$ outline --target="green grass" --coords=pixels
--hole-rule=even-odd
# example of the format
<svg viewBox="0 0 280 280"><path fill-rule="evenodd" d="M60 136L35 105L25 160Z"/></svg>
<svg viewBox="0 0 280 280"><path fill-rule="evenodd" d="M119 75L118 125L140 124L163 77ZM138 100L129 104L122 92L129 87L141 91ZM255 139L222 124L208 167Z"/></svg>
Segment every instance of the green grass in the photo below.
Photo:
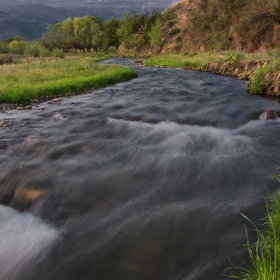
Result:
<svg viewBox="0 0 280 280"><path fill-rule="evenodd" d="M233 51L224 51L222 52L208 52L194 53L176 54L172 54L157 56L152 56L148 58L144 61L144 65L152 67L180 68L184 68L196 70L205 70L208 64L215 64L219 66L226 62L234 63L245 62L272 61L264 66L256 70L251 80L247 86L247 91L252 94L263 94L267 90L264 84L264 75L267 73L272 74L280 71L280 58L272 58L271 54L267 53L248 53ZM240 77L247 77L245 71L244 73L240 73Z"/></svg>
<svg viewBox="0 0 280 280"><path fill-rule="evenodd" d="M144 61L144 65L148 67L161 67L159 66L166 68L180 68L184 67L184 60L182 59L185 59L183 55L178 55L180 54L176 55L168 55L152 56L148 58Z"/></svg>
<svg viewBox="0 0 280 280"><path fill-rule="evenodd" d="M208 63L220 63L226 61L228 55L229 54L225 53L203 52L205 53L198 53L200 54L194 53L176 54L172 54L157 56L152 56L146 59L144 63L146 67L147 66L154 67L158 66L169 68L181 68L188 67L199 68Z"/></svg>
<svg viewBox="0 0 280 280"><path fill-rule="evenodd" d="M2 65L0 67L1 74L0 77L0 102L12 102L16 103L46 96L62 95L71 92L81 93L88 90L100 88L137 77L137 74L134 70L114 65L100 65L95 63L102 58L94 58L87 56L69 56L65 59L38 59L24 60L18 64Z"/></svg>
<svg viewBox="0 0 280 280"><path fill-rule="evenodd" d="M268 60L270 56L266 53L247 53L232 51L226 51L222 52L207 52L195 53L175 54L171 54L156 56L151 56L145 60L144 64L149 67L153 67L160 66L168 68L177 68L190 67L199 68L208 63L216 63L220 64L227 61L235 62L242 61L246 61L250 62L251 61Z"/></svg>
<svg viewBox="0 0 280 280"><path fill-rule="evenodd" d="M262 68L257 69L254 74L253 79L248 83L247 87L247 91L252 94L261 94L263 91L264 90L263 79L265 71L265 67L260 67Z"/></svg>
<svg viewBox="0 0 280 280"><path fill-rule="evenodd" d="M272 74L280 71L280 58L276 58L266 65L258 69L257 70L254 75L252 80L250 82L247 87L247 91L250 93L255 94L262 94L265 89L263 82L264 78L264 75L267 73Z"/></svg>
<svg viewBox="0 0 280 280"><path fill-rule="evenodd" d="M246 230L247 242L246 247L247 247L250 259L250 264L242 267L234 267L240 271L240 274L230 275L230 277L234 279L245 280L280 280L280 192L276 197L271 197L270 203L267 207L267 212L262 229L258 229L256 225L251 222L248 218L243 216L253 224L258 235L258 241L254 244L250 244L248 236Z"/></svg>

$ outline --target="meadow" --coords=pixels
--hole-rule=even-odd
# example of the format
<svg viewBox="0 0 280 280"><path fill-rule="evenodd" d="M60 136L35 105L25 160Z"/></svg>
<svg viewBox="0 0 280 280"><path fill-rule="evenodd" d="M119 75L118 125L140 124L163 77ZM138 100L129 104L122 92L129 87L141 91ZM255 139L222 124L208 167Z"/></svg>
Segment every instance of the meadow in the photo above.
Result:
<svg viewBox="0 0 280 280"><path fill-rule="evenodd" d="M67 93L80 93L125 81L137 77L137 74L134 70L115 65L103 65L95 63L104 57L78 56L67 56L63 59L51 57L47 58L22 58L13 63L9 64L0 65L0 103L14 103L25 102L37 98L42 98L48 96L61 96Z"/></svg>

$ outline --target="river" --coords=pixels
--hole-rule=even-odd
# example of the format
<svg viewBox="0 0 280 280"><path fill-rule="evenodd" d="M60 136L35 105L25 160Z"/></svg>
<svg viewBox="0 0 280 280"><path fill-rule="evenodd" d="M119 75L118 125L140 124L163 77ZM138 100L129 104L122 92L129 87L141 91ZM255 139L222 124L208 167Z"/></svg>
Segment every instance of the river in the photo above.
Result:
<svg viewBox="0 0 280 280"><path fill-rule="evenodd" d="M248 228L251 241L255 238L251 225L242 217L241 212L258 224L263 215L268 190L274 194L280 185L275 181L266 178L277 173L278 162L269 155L278 155L280 147L280 122L276 120L264 120L261 115L266 109L280 110L280 104L276 99L250 95L245 92L246 83L237 79L198 72L175 69L143 68L134 66L129 59L111 59L103 63L115 63L136 68L139 78L85 94L71 97L53 104L41 103L38 108L23 111L11 110L1 115L0 140L0 280L27 280L209 280L228 279L225 269L231 266L229 259L236 265L247 259L246 249L239 244L245 244L245 224Z"/></svg>

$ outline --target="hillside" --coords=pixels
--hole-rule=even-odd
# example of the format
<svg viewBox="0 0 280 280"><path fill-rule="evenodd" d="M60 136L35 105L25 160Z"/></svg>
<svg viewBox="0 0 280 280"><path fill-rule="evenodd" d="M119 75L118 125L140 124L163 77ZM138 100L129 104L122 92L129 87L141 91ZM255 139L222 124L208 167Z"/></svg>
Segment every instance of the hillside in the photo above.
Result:
<svg viewBox="0 0 280 280"><path fill-rule="evenodd" d="M251 51L273 48L280 45L279 27L280 25L280 1L270 0L265 1L257 0L246 1L244 0L228 1L220 0L207 1L203 0L183 0L169 8L164 13L164 19L162 31L162 38L163 42L161 50L161 53L172 52L177 51L182 52L192 50L204 51L207 50L224 50L231 49Z"/></svg>

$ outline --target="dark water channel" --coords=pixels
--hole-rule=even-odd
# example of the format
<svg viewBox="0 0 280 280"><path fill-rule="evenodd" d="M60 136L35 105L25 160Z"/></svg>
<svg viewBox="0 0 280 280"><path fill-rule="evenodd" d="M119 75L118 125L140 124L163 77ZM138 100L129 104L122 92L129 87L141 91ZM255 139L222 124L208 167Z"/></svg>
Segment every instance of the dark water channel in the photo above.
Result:
<svg viewBox="0 0 280 280"><path fill-rule="evenodd" d="M136 68L140 76L136 79L93 92L89 94L67 98L56 104L40 104L41 110L9 111L0 118L7 125L0 127L0 204L0 280L27 280L168 280L195 279L210 280L227 279L224 269L230 266L228 256L237 266L246 256L246 250L237 244L245 243L245 219L241 216L240 211L257 222L262 217L268 188L273 194L279 186L275 181L266 179L270 175L276 174L277 162L268 155L280 152L280 122L276 120L265 121L260 118L262 112L268 109L280 110L280 105L276 100L249 95L245 91L246 83L235 79L198 72L179 70ZM104 63L117 63L133 67L130 60L111 60Z"/></svg>

